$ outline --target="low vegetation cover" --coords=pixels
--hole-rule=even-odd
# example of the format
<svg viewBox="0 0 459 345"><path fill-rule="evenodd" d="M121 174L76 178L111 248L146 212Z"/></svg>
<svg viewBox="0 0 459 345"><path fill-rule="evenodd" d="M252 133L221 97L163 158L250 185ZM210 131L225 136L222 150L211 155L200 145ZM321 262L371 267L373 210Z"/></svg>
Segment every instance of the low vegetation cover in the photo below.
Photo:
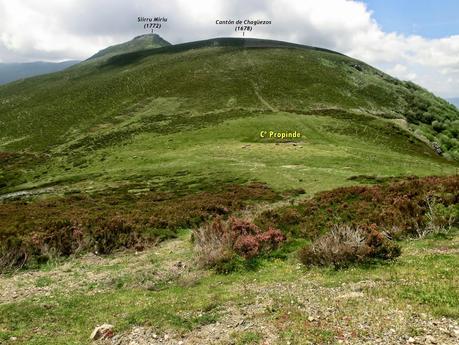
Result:
<svg viewBox="0 0 459 345"><path fill-rule="evenodd" d="M280 197L265 185L259 183L227 186L218 191L198 193L176 197L169 193L149 192L138 195L124 192L108 194L77 194L64 197L39 200L4 202L0 204L0 265L3 270L19 267L31 267L51 259L90 251L100 254L107 254L119 248L134 248L141 251L146 246L174 236L179 228L195 228L193 235L198 262L205 267L214 268L220 272L232 271L241 261L248 263L255 258L268 255L286 241L286 237L313 240L311 244L302 249L299 255L302 262L307 265L331 265L337 267L379 259L392 259L400 255L400 249L392 239L400 239L406 237L424 237L430 234L446 233L457 224L459 217L459 176L386 180L378 185L345 187L319 193L296 204L264 211L252 222L232 217L231 213L245 208L250 200L275 201Z"/></svg>
<svg viewBox="0 0 459 345"><path fill-rule="evenodd" d="M47 261L52 258L90 251L102 254L107 254L118 248L134 248L140 251L147 243L154 243L167 238L174 237L178 229L198 226L212 216L228 214L243 207L251 200L276 200L277 194L263 184L253 183L248 185L233 185L224 187L218 191L197 193L178 197L167 193L150 192L137 195L126 193L116 193L101 195L78 194L61 198L40 200L8 202L0 203L0 269L6 269L33 265Z"/></svg>
<svg viewBox="0 0 459 345"><path fill-rule="evenodd" d="M8 152L0 151L0 190L1 190L9 185L13 185L18 184L26 182L22 177L25 170L30 169L40 163L47 159L46 155L26 152Z"/></svg>
<svg viewBox="0 0 459 345"><path fill-rule="evenodd" d="M318 193L312 198L303 201L295 205L291 205L273 210L268 210L260 214L254 222L260 226L272 226L294 236L310 239L314 239L327 232L338 224L347 225L354 228L365 227L375 224L377 228L389 234L394 238L419 237L428 229L451 227L459 221L459 175L444 177L412 177L394 182L390 182L369 186L359 186L343 187L328 191Z"/></svg>
<svg viewBox="0 0 459 345"><path fill-rule="evenodd" d="M233 270L235 258L250 259L269 252L282 244L286 238L281 229L292 238L304 238L314 241L300 250L299 255L300 261L308 266L332 266L340 268L353 264L365 263L377 260L391 260L401 255L401 248L393 239L408 237L422 238L430 234L447 234L459 219L459 176L437 177L397 179L377 179L385 182L372 186L353 186L320 193L298 204L264 211L256 218L254 223L234 218L225 221L219 218L205 224L194 231L194 243L199 262L205 267L212 267L221 272Z"/></svg>

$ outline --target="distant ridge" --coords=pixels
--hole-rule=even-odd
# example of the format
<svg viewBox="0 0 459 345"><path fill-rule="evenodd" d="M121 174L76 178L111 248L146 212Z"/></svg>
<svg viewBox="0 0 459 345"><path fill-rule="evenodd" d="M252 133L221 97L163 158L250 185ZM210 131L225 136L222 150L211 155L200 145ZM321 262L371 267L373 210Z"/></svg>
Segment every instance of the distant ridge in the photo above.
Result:
<svg viewBox="0 0 459 345"><path fill-rule="evenodd" d="M80 62L72 59L68 61L60 62L56 63L52 62L45 62L41 61L25 63L0 63L0 84L4 84L21 79L60 71Z"/></svg>
<svg viewBox="0 0 459 345"><path fill-rule="evenodd" d="M221 38L215 38L178 44L164 46L159 48L142 50L138 49L135 51L124 54L119 54L110 58L107 62L107 64L121 65L131 63L142 58L153 54L170 53L177 53L193 49L199 49L209 47L226 47L249 48L279 48L302 49L312 50L345 56L342 54L328 49L305 45L281 41L273 40L250 38L219 37Z"/></svg>
<svg viewBox="0 0 459 345"><path fill-rule="evenodd" d="M457 98L447 98L446 100L457 107L459 110L459 97Z"/></svg>

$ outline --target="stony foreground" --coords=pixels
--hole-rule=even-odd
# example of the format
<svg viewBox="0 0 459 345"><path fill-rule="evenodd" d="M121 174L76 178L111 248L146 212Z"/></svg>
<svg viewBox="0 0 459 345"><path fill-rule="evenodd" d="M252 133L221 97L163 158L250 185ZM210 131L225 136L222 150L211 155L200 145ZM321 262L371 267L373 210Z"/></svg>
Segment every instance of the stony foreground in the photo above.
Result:
<svg viewBox="0 0 459 345"><path fill-rule="evenodd" d="M439 243L430 240L408 243L399 262L384 267L348 269L344 272L322 269L305 270L293 255L290 259L266 262L258 270L222 276L197 268L193 258L188 232L184 232L180 237L140 253L121 253L105 258L92 255L70 260L61 265L37 271L22 272L0 278L1 332L4 344L71 344L92 343L126 345L143 344L427 344L459 344L459 325L456 318L443 316L427 303L415 303L415 297L400 298L400 291L420 291L431 283L432 270L456 287L458 277L451 270L457 267L459 235ZM90 335L94 328L104 323L114 325L106 339L90 340ZM431 266L418 267L423 260ZM43 323L35 319L38 314L44 319ZM78 313L89 316L80 319ZM59 318L64 313L69 319ZM417 271L415 279L410 278Z"/></svg>

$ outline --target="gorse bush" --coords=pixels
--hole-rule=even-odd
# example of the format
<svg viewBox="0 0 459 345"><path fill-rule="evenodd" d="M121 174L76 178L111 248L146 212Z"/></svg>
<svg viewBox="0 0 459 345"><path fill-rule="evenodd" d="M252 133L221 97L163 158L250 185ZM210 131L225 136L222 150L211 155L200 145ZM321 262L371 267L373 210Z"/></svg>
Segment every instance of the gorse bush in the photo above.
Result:
<svg viewBox="0 0 459 345"><path fill-rule="evenodd" d="M401 248L384 234L377 230L376 226L372 225L369 229L355 228L345 225L335 226L331 231L315 240L312 244L305 247L300 250L299 255L300 261L307 266L333 266L337 268L345 267L351 264L362 263L376 259L387 260L398 257L401 253Z"/></svg>
<svg viewBox="0 0 459 345"><path fill-rule="evenodd" d="M272 228L262 231L259 227L252 223L235 217L230 217L227 221L219 217L208 223L193 231L193 238L195 250L199 264L204 267L216 267L219 271L219 267L223 267L237 256L247 260L266 254L279 247L286 239L280 230Z"/></svg>

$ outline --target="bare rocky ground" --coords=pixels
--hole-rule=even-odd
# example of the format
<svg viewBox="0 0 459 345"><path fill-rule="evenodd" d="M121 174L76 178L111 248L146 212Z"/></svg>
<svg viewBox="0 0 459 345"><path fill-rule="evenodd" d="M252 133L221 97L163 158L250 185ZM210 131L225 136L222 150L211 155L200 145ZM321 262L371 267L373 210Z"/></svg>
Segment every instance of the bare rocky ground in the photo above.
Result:
<svg viewBox="0 0 459 345"><path fill-rule="evenodd" d="M65 291L82 292L93 294L111 289L118 280L127 277L137 286L146 284L167 282L181 276L184 271L189 270L191 260L185 256L189 253L189 245L182 240L170 240L157 247L141 252L120 252L108 257L102 257L91 253L79 258L74 258L61 265L57 263L55 267L39 271L18 272L8 277L0 276L0 303L18 302L31 297L51 296ZM149 289L155 286L144 286Z"/></svg>
<svg viewBox="0 0 459 345"><path fill-rule="evenodd" d="M388 300L383 298L373 299L365 292L378 287L378 283L365 281L354 284L346 284L338 288L324 288L312 282L302 280L294 283L259 285L255 282L243 288L257 295L256 299L240 305L227 305L222 308L222 317L218 322L197 329L183 335L157 332L152 328L135 327L130 332L116 336L105 343L117 345L178 344L237 344L237 334L249 331L260 335L260 340L253 343L260 344L419 344L432 344L455 345L459 344L459 326L456 321L445 318L437 319L424 313L417 313L411 308L399 309ZM287 337L279 337L279 332L289 328L295 329L294 333L301 333L300 329L308 335L332 330L336 336L331 337L325 336L317 342L305 339L300 341L301 335L295 334L296 341L289 341ZM287 309L280 316L272 317L277 308Z"/></svg>
<svg viewBox="0 0 459 345"><path fill-rule="evenodd" d="M456 320L445 318L439 318L421 311L417 307L378 295L378 290L382 288L389 289L394 282L383 280L365 280L337 285L327 284L316 271L308 272L300 264L292 263L299 277L292 281L254 281L241 283L235 287L241 298L215 306L216 321L184 332L135 326L122 333L115 333L112 338L93 342L105 345L188 344L412 344L439 344L450 345L459 344L459 326ZM19 272L11 276L0 277L0 303L11 303L58 294L64 291L80 292L88 295L112 289L118 280L124 280L127 287L140 287L152 290L171 281L178 282L184 286L214 273L197 268L193 259L188 235L175 240L171 240L140 253L120 253L104 258L93 255L72 259L59 266L40 271ZM431 254L448 252L448 248L425 249ZM450 249L450 253L457 255L457 249ZM193 312L182 310L183 315ZM422 254L423 249L415 249Z"/></svg>

